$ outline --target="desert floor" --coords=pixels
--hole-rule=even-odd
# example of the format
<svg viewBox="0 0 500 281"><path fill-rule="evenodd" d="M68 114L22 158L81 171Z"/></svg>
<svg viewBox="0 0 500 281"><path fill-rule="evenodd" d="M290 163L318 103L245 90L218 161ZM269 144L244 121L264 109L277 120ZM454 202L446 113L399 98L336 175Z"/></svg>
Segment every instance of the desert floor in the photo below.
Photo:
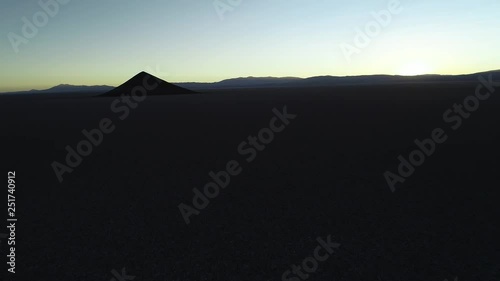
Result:
<svg viewBox="0 0 500 281"><path fill-rule="evenodd" d="M123 121L110 107L116 98L95 98L84 96L0 96L2 170L5 175L5 195L7 187L7 171L16 170L17 249L17 277L26 280L111 280L113 268L120 273L122 267L137 280L281 280L284 272L313 254L319 237L330 237L341 246L309 276L309 280L420 280L490 280L500 280L499 163L500 90L493 94L455 131L443 119L443 113L475 92L474 84L402 84L398 85L289 89L249 89L210 91L195 95L146 97ZM449 137L404 183L398 183L393 193L383 176L386 170L397 172L399 155L406 157L416 148L413 141L431 137L431 132L439 126ZM208 172L225 170L227 161L237 160L242 170L199 214L190 217L190 225L186 224L178 208L181 203L192 205L193 188L201 189L211 180ZM96 129L103 118L111 119L116 128L70 173L59 183L51 164L55 161L65 163L67 145L74 147L85 138L81 131ZM296 117L249 163L238 151L238 145L268 126L275 108L282 112L284 106ZM2 254L8 250L5 239L1 244Z"/></svg>

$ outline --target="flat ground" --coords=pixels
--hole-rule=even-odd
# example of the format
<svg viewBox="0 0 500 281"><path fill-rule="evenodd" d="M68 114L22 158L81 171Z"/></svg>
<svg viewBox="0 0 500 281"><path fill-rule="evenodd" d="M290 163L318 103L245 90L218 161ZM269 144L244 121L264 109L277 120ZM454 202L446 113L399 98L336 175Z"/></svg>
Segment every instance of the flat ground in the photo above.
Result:
<svg viewBox="0 0 500 281"><path fill-rule="evenodd" d="M109 108L115 98L63 97L0 97L2 171L16 170L17 183L17 268L19 280L111 280L111 269L124 269L137 280L281 280L283 272L312 254L318 243L315 238L329 236L342 245L310 275L309 280L429 280L496 280L500 280L500 217L499 160L500 89L487 100L455 132L443 120L442 113L475 92L475 85L448 85L414 84L409 85L292 89L246 89L209 92L199 95L148 97L123 121ZM437 147L435 153L392 193L382 175L387 169L396 172L400 153L406 157L414 149L413 140L428 138L437 126L446 130L448 140ZM237 160L243 169L218 196L186 225L178 209L180 203L191 204L194 186L200 189L210 180L209 172L223 170L229 160ZM105 136L102 143L59 183L51 165L53 161L64 163L66 144L73 147L84 138L81 131L97 128L101 118L111 118L117 130ZM273 115L272 109L285 107L297 116L250 164L238 152L238 145L267 126ZM2 253L8 249L2 240Z"/></svg>

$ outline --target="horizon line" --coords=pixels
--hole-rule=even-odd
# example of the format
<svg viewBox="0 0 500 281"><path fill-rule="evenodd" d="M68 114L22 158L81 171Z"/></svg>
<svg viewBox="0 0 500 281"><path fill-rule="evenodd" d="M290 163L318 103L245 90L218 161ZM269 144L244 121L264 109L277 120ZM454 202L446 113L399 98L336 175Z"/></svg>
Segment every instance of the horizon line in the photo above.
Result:
<svg viewBox="0 0 500 281"><path fill-rule="evenodd" d="M159 78L169 83L174 84L214 84L229 80L239 79L258 78L270 78L283 79L290 78L303 79L307 79L319 77L336 77L340 78L353 77L380 76L407 77L437 76L453 76L472 75L491 72L496 72L500 71L500 67L499 69L475 72L471 73L449 74L440 74L432 73L411 75L395 74L380 74L382 73L374 74L348 75L327 75L329 74L304 77L294 76L242 76L238 77L226 78L221 80L210 82L196 82L192 81L186 82L171 82L166 80L161 77L152 74L144 70L140 71L132 77L144 73L148 74L154 77ZM14 91L0 92L0 94L11 93L29 92L36 91L45 91L55 87L61 86L84 87L117 87L131 78L131 77L117 85L104 85L106 84L98 85L80 85L63 83L55 85L45 89L40 89L18 90Z"/></svg>

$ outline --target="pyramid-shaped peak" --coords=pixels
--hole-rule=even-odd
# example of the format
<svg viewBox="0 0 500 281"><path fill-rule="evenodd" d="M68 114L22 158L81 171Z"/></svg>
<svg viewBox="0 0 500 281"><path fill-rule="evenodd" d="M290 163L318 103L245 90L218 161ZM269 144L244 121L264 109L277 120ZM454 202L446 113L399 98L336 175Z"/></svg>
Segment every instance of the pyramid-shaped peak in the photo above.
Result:
<svg viewBox="0 0 500 281"><path fill-rule="evenodd" d="M135 83L144 81L148 81L150 78L151 80L153 79L159 82L164 83L171 84L155 76L144 71L141 71L119 87L120 87L128 83Z"/></svg>
<svg viewBox="0 0 500 281"><path fill-rule="evenodd" d="M142 71L140 72L133 77L153 77L158 79L158 77L153 76L155 75L150 74L145 71Z"/></svg>
<svg viewBox="0 0 500 281"><path fill-rule="evenodd" d="M124 95L127 96L131 95L135 91L142 89L147 91L147 95L171 95L186 94L190 94L197 93L190 90L174 85L144 71L142 71L121 85L110 91L99 96L120 96Z"/></svg>

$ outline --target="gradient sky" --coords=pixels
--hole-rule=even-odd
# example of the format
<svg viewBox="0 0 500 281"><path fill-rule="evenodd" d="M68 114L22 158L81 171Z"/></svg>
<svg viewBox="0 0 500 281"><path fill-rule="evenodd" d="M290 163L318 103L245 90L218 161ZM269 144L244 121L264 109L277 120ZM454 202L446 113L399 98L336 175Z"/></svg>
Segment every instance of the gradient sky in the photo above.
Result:
<svg viewBox="0 0 500 281"><path fill-rule="evenodd" d="M48 88L58 84L93 85L118 85L142 70L146 70L170 82L207 82L236 77L257 76L287 76L306 77L322 75L395 74L413 74L424 72L443 74L470 73L500 68L500 0L401 0L402 13L395 15L388 26L382 28L380 34L372 38L371 43L347 60L339 46L344 42L354 46L355 28L363 29L373 19L371 12L387 9L389 0L243 0L221 19L216 11L213 0L71 0L66 4L60 4L60 10L25 44L19 45L19 53L15 52L8 35L14 33L22 37L23 16L33 22L33 15L42 10L38 0L2 0L0 4L0 91L6 91ZM219 0L224 4L232 0Z"/></svg>

